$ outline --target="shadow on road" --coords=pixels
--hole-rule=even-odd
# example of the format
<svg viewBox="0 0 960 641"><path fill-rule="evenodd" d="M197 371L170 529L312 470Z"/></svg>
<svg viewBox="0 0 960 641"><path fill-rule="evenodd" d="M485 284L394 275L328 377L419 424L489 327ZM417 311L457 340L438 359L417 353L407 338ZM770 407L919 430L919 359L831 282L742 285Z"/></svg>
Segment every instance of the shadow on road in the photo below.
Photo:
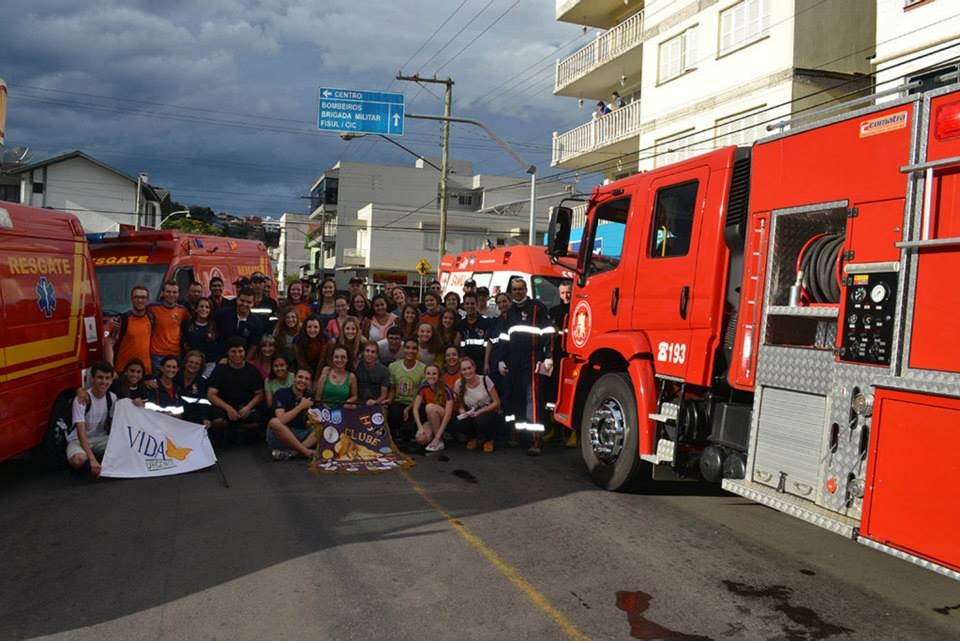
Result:
<svg viewBox="0 0 960 641"><path fill-rule="evenodd" d="M3 556L0 584L0 639L23 638L64 631L108 621L167 603L283 562L339 545L424 535L424 526L446 527L441 516L426 504L399 472L373 477L313 476L302 461L270 462L264 447L241 447L220 454L230 488L225 488L214 470L167 478L97 481L68 472L44 472L28 458L0 463L0 540ZM437 458L416 457L418 465L409 473L452 514L458 517L514 508L568 494L599 491L589 482L576 452L557 448L533 460L517 449L487 455L452 448ZM647 485L637 496L722 495L720 488L702 483L671 482Z"/></svg>

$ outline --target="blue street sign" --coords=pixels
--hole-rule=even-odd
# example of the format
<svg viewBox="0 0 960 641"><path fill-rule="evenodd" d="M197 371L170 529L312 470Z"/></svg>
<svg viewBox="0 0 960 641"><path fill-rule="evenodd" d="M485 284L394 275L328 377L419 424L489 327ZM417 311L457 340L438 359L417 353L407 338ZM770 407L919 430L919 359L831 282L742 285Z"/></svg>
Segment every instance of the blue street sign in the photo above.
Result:
<svg viewBox="0 0 960 641"><path fill-rule="evenodd" d="M319 101L318 128L322 131L353 133L372 133L402 136L404 128L404 95L400 93L392 93L330 88L319 88Z"/></svg>

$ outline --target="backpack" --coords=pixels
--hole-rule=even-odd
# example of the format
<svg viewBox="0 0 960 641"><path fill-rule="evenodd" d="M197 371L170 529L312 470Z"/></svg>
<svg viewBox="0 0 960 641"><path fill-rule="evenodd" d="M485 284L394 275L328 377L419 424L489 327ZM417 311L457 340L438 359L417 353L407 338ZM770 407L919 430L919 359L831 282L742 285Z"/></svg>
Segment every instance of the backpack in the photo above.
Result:
<svg viewBox="0 0 960 641"><path fill-rule="evenodd" d="M121 344L128 327L128 320L131 314L130 312L125 312L120 315L120 326L115 343L117 345ZM155 323L155 316L149 309L145 310L145 314L150 324L151 332L152 333Z"/></svg>
<svg viewBox="0 0 960 641"><path fill-rule="evenodd" d="M108 390L106 394L107 416L105 427L105 430L109 435L111 428L113 413L113 394ZM71 434L76 428L75 424L71 423L63 429L65 434ZM84 418L88 417L90 411L92 406L92 397L91 401L86 404L84 411Z"/></svg>

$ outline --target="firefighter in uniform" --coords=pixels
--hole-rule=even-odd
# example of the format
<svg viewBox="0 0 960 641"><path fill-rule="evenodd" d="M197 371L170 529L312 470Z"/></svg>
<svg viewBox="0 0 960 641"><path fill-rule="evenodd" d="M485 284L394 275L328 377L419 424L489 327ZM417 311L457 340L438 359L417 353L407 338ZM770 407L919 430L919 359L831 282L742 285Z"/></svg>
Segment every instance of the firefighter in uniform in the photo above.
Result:
<svg viewBox="0 0 960 641"><path fill-rule="evenodd" d="M500 340L508 343L505 360L498 363L499 372L508 377L511 384L511 392L508 406L505 412L505 420L519 432L528 432L531 436L528 454L533 456L540 455L545 421L543 382L553 371L553 363L551 356L552 342L555 332L546 308L543 304L528 297L526 284L522 278L513 278L510 283L510 292L514 302L507 315L506 335L500 335Z"/></svg>

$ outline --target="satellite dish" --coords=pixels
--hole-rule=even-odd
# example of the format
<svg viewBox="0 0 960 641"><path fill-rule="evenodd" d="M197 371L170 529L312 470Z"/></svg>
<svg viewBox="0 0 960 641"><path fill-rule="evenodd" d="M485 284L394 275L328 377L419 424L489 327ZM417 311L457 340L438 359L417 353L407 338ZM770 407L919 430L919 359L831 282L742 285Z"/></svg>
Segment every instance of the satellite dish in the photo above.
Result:
<svg viewBox="0 0 960 641"><path fill-rule="evenodd" d="M19 164L28 162L32 157L32 152L27 147L19 146L14 148L5 150L2 155L2 162L5 164Z"/></svg>

